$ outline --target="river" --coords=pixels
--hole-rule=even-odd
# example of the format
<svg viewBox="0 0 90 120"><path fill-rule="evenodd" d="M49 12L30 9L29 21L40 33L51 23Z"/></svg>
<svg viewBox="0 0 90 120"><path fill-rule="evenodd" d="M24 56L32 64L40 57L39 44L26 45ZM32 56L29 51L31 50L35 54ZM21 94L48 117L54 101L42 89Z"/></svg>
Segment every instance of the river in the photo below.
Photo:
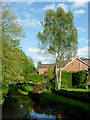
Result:
<svg viewBox="0 0 90 120"><path fill-rule="evenodd" d="M4 105L2 107L2 117L3 119L1 120L4 120L4 118L10 119L13 118L11 119L15 118L17 119L19 118L21 120L27 120L25 119L34 120L49 119L57 120L55 119L58 118L60 120L73 120L77 118L77 114L75 117L73 115L69 115L61 109L61 111L59 108L59 110L53 106L53 107L48 105L48 106L45 107L44 105L44 107L39 104L38 105L37 97L35 101L31 100L33 99L29 97L31 96L26 96L21 94L16 91L12 92L11 92L6 99ZM82 117L83 119L83 116Z"/></svg>

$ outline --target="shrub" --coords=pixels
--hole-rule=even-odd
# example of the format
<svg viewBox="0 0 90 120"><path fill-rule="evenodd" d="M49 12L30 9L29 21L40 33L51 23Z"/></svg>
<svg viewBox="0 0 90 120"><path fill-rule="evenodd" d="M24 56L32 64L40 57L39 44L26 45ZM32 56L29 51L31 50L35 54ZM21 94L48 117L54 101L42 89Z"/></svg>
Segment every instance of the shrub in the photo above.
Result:
<svg viewBox="0 0 90 120"><path fill-rule="evenodd" d="M27 95L28 95L28 92L23 91L19 88L16 90L22 94Z"/></svg>
<svg viewBox="0 0 90 120"><path fill-rule="evenodd" d="M62 71L61 74L61 88L72 88L72 86L76 86L80 87L84 82L85 84L85 82L87 78L87 74L86 70L81 70L83 71L76 71L78 72L72 71L73 72ZM59 74L58 73L58 75L59 75Z"/></svg>
<svg viewBox="0 0 90 120"><path fill-rule="evenodd" d="M81 88L88 89L88 87L87 83L85 83L81 85Z"/></svg>
<svg viewBox="0 0 90 120"><path fill-rule="evenodd" d="M28 80L29 81L31 81L35 83L42 82L45 80L45 74L29 74L28 77L29 75Z"/></svg>
<svg viewBox="0 0 90 120"><path fill-rule="evenodd" d="M54 76L54 69L50 68L48 68L47 75L47 80L50 81Z"/></svg>
<svg viewBox="0 0 90 120"><path fill-rule="evenodd" d="M72 82L73 86L81 86L84 82L85 84L85 82L87 78L87 74L86 70L81 70L83 71L73 72L72 77Z"/></svg>
<svg viewBox="0 0 90 120"><path fill-rule="evenodd" d="M47 77L47 87L50 93L54 88L55 90L56 83L57 85L56 81L56 77L54 73L54 69L50 68L48 68Z"/></svg>
<svg viewBox="0 0 90 120"><path fill-rule="evenodd" d="M62 71L61 74L61 88L71 88L72 86L72 72Z"/></svg>
<svg viewBox="0 0 90 120"><path fill-rule="evenodd" d="M35 86L33 92L34 93L38 93L42 91L44 91L44 89L45 85L43 84L39 84Z"/></svg>

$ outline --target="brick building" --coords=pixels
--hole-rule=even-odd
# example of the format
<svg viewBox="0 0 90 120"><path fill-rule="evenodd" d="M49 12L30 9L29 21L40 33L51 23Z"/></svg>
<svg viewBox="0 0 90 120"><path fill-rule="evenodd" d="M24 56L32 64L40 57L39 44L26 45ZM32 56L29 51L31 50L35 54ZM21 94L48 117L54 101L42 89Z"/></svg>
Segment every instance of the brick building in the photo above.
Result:
<svg viewBox="0 0 90 120"><path fill-rule="evenodd" d="M40 64L39 69L39 74L43 74L47 73L49 67L54 68L55 68L55 64Z"/></svg>
<svg viewBox="0 0 90 120"><path fill-rule="evenodd" d="M74 59L68 63L66 62L68 61L65 61L64 66L62 69L64 71L76 71L83 70L90 71L90 63L90 59L82 58L76 58ZM59 71L58 70L61 68L58 66L57 70L56 69L55 64L41 64L39 67L39 74L43 74L47 73L48 68L51 67L55 69L55 71ZM90 73L89 71L89 76L90 74Z"/></svg>
<svg viewBox="0 0 90 120"><path fill-rule="evenodd" d="M76 58L70 62L63 67L62 70L65 71L75 71L84 70L88 71L88 69L90 65L89 66L89 61L90 59L84 59Z"/></svg>

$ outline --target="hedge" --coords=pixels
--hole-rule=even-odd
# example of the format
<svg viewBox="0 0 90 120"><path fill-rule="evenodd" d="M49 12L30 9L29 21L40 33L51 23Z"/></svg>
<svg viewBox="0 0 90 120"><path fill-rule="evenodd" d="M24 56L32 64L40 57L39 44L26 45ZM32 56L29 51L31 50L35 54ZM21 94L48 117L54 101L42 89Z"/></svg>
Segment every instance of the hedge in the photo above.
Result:
<svg viewBox="0 0 90 120"><path fill-rule="evenodd" d="M61 74L61 88L68 88L72 87L72 72L62 71Z"/></svg>
<svg viewBox="0 0 90 120"><path fill-rule="evenodd" d="M87 74L86 70L82 70L82 71L73 72L72 75L72 85L75 86L79 86L80 87L84 82L85 84L85 82L87 78Z"/></svg>
<svg viewBox="0 0 90 120"><path fill-rule="evenodd" d="M72 71L73 72L62 71L61 74L61 88L71 88L72 86L76 86L80 87L84 82L85 84L85 82L87 78L87 74L86 70L82 70L80 71L76 71L78 72Z"/></svg>
<svg viewBox="0 0 90 120"><path fill-rule="evenodd" d="M28 75L29 77L29 81L36 82L44 82L42 81L46 79L45 74L30 74Z"/></svg>

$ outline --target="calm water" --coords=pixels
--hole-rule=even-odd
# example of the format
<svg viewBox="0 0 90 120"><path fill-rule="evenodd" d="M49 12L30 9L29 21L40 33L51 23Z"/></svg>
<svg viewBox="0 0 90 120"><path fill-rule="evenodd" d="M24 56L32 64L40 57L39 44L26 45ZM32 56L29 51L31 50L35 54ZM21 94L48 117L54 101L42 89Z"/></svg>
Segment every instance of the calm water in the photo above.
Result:
<svg viewBox="0 0 90 120"><path fill-rule="evenodd" d="M78 118L77 115L79 113L75 113L75 115L70 114L72 115L66 113L66 111L63 111L59 109L58 111L57 107L56 109L54 105L53 107L49 105L47 106L49 107L42 107L38 102L36 97L36 100L33 100L31 95L31 97L29 96L30 97L23 95L22 95L19 93L15 91L13 92L11 92L6 99L4 105L2 107L2 111L3 111L2 115L3 119L2 120L5 118L9 118L7 119L13 118L11 119L16 118L16 119L17 120L18 120L17 118L19 118L21 120L26 120L26 118L30 120L37 120L41 119L39 120L46 118L47 120L51 118L51 119L56 120L57 117L60 120L77 120L75 119L81 120L81 119L83 120L84 116L83 118L83 115L82 118ZM68 113L69 111L69 107L67 111ZM89 119L84 119L84 120L88 120Z"/></svg>
<svg viewBox="0 0 90 120"><path fill-rule="evenodd" d="M56 117L62 118L61 114L60 114L57 112L52 108L48 107L44 107L44 108L30 99L30 97L19 94L17 93L19 92L15 92L15 95L13 92L12 95L8 96L2 108L3 113L2 116L4 118L22 118L20 119L30 118L30 120L32 120L36 118L39 120L40 119L46 118L46 119L50 118L54 120L56 120Z"/></svg>

